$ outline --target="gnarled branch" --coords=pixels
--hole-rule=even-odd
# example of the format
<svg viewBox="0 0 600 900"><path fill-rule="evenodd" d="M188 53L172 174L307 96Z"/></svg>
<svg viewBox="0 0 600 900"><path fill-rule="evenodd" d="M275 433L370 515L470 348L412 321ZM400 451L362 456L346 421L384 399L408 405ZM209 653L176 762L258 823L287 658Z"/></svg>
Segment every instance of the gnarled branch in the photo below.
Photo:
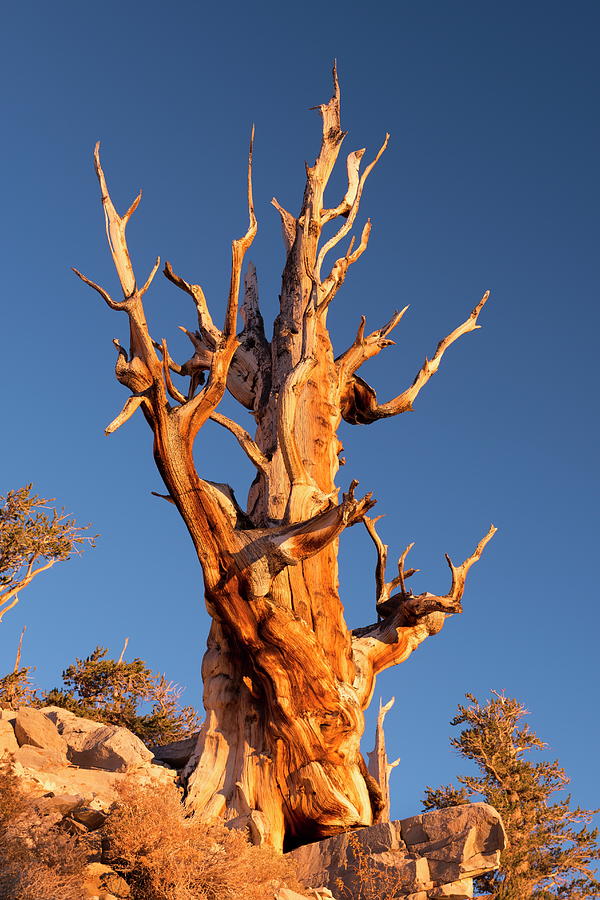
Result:
<svg viewBox="0 0 600 900"><path fill-rule="evenodd" d="M319 252L316 265L316 271L317 277L320 277L320 271L325 258L328 252L339 243L352 228L359 208L362 194L366 180L387 147L390 135L386 134L384 141L372 162L367 167L360 178L353 202L346 221L341 227L335 235L326 242Z"/></svg>
<svg viewBox="0 0 600 900"><path fill-rule="evenodd" d="M350 376L342 390L341 399L342 417L351 424L369 424L379 419L393 416L412 410L412 405L420 391L437 371L445 351L461 336L481 327L478 323L478 317L491 292L487 291L471 313L467 320L439 342L433 357L426 360L409 388L387 403L379 404L375 390L361 378L355 375Z"/></svg>
<svg viewBox="0 0 600 900"><path fill-rule="evenodd" d="M403 587L402 592L387 600L387 615L379 623L353 631L353 645L357 653L368 658L373 677L380 671L405 660L410 653L428 636L440 630L446 617L453 614L462 612L461 600L464 592L466 577L471 566L479 560L486 546L498 530L492 525L470 556L459 566L454 566L449 557L446 557L452 573L451 590L445 595L436 595L426 592L415 596L405 589L403 578L408 577L402 571L408 547L401 559L399 581Z"/></svg>
<svg viewBox="0 0 600 900"><path fill-rule="evenodd" d="M288 253L293 245L296 235L297 220L294 216L281 206L274 196L270 202L277 210L280 216L282 228L282 232L286 253Z"/></svg>
<svg viewBox="0 0 600 900"><path fill-rule="evenodd" d="M369 492L362 499L356 499L354 493L359 481L353 480L350 485L348 492L344 493L342 503L331 507L305 521L272 529L266 533L270 545L281 554L288 564L293 564L316 554L335 539L343 530L362 520L365 515L376 503Z"/></svg>
<svg viewBox="0 0 600 900"><path fill-rule="evenodd" d="M257 222L254 209L252 186L252 165L254 134L253 127L250 142L247 175L247 195L249 219L248 229L243 237L232 241L232 260L230 284L224 327L214 351L207 383L199 393L192 397L176 411L180 418L180 425L191 441L221 400L225 390L229 370L234 353L239 344L236 335L236 330L241 272L245 253L252 243L257 231Z"/></svg>
<svg viewBox="0 0 600 900"><path fill-rule="evenodd" d="M268 472L269 461L247 431L235 421L217 412L213 412L210 416L210 419L225 428L233 434L251 462L255 465L258 470L264 474Z"/></svg>
<svg viewBox="0 0 600 900"><path fill-rule="evenodd" d="M400 311L396 311L387 323L379 329L375 330L365 337L364 332L367 317L362 316L354 342L348 349L335 360L340 374L340 380L343 384L364 362L373 357L387 347L395 345L395 341L387 337L398 324L408 309L407 305Z"/></svg>
<svg viewBox="0 0 600 900"><path fill-rule="evenodd" d="M113 433L130 419L143 402L144 402L145 398L139 395L135 395L128 398L119 414L111 422L105 429L105 435L109 435Z"/></svg>
<svg viewBox="0 0 600 900"><path fill-rule="evenodd" d="M128 249L125 233L129 220L139 204L142 194L141 190L123 217L119 216L112 202L100 160L100 142L96 142L94 153L94 165L100 186L102 203L104 211L107 239L125 299L131 296L137 291L136 281Z"/></svg>
<svg viewBox="0 0 600 900"><path fill-rule="evenodd" d="M346 254L336 260L328 277L318 287L318 304L317 309L320 314L327 309L345 280L349 266L357 261L367 248L372 225L368 219L363 229L359 246L354 250L355 239L353 235Z"/></svg>
<svg viewBox="0 0 600 900"><path fill-rule="evenodd" d="M124 296L124 301L115 302L106 291L73 268L74 273L100 294L111 309L125 311L128 315L130 327L130 359L118 344L119 354L116 368L117 378L138 394L154 383L156 395L153 402L149 399L148 412L155 418L161 415L164 405L164 387L160 376L161 365L156 355L145 318L142 299L152 282L161 261L157 259L143 287L138 290L126 239L126 226L141 199L141 192L122 218L117 212L111 198L100 159L99 142L94 149L94 165L100 186L108 243Z"/></svg>
<svg viewBox="0 0 600 900"><path fill-rule="evenodd" d="M125 310L126 306L124 302L114 301L105 289L98 284L89 279L73 266L72 271L86 284L96 291L105 301L110 308L114 310Z"/></svg>
<svg viewBox="0 0 600 900"><path fill-rule="evenodd" d="M407 554L414 545L410 544L403 552L398 563L398 576L386 582L386 570L388 550L388 546L383 543L376 530L376 524L382 516L371 518L364 516L363 522L376 547L377 553L377 562L375 572L376 594L376 608L380 617L389 614L389 608L395 609L397 605L396 597L390 600L392 591L400 585L402 596L409 596L405 586L405 580L418 572L420 570L412 568L405 572L404 565Z"/></svg>
<svg viewBox="0 0 600 900"><path fill-rule="evenodd" d="M349 153L347 160L347 164L348 186L346 194L340 204L335 209L324 210L321 219L322 224L325 224L338 216L347 216L354 205L359 186L359 180L360 162L365 152L365 148Z"/></svg>

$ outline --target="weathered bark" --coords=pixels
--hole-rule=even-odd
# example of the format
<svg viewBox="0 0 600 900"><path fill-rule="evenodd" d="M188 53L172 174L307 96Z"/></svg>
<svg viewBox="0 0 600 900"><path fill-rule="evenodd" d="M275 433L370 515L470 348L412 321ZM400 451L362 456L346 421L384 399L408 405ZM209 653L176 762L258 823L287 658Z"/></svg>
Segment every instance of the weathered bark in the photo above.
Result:
<svg viewBox="0 0 600 900"><path fill-rule="evenodd" d="M493 528L464 565L452 568L452 588L448 596L414 595L405 587L404 553L398 578L385 583L385 549L366 514L374 503L370 495L355 499L356 481L340 499L336 482L341 446L336 434L342 418L360 424L405 411L437 368L447 345L475 327L487 293L464 324L441 342L432 360L425 362L412 387L388 404L378 405L374 391L355 374L363 363L394 342L387 337L404 313L395 313L387 325L365 337L364 318L352 347L335 360L327 327L327 309L352 266L368 246L370 223L324 276L325 257L353 228L366 178L387 146L388 135L372 162L360 173L362 149L347 158L348 190L337 208L324 208L324 192L345 136L341 129L339 88L335 71L332 100L319 107L323 123L321 149L313 167L307 167L302 209L296 217L273 201L281 217L286 257L277 319L268 342L259 308L256 272L248 265L241 311L244 328L236 335L242 260L256 233L251 181L252 143L248 169L249 227L244 237L233 242L231 283L223 329L213 322L201 287L187 282L166 263L165 276L194 299L199 326L188 334L194 353L182 366L172 360L165 341L154 343L146 325L142 301L159 263L142 289L138 289L126 244L125 227L140 198L121 219L112 205L97 151L95 157L111 250L125 299L116 303L102 288L76 273L102 295L109 306L128 314L131 338L129 353L117 344L117 378L133 393L106 432L113 432L140 407L154 433L154 457L168 493L186 523L203 570L206 605L213 620L203 665L205 720L195 752L187 768L187 802L191 810L207 819L220 817L249 830L254 840L289 847L378 820L384 802L360 752L364 709L369 705L377 672L404 659L460 607L466 573L493 533ZM337 573L338 538L344 529L363 520L377 545L377 623L351 633L345 624ZM244 512L228 487L199 478L192 459L193 440L208 417L230 430L257 470ZM256 419L255 437L216 410L226 388ZM321 243L322 228L333 219L342 222L333 237ZM190 379L181 391L173 381L179 377Z"/></svg>
<svg viewBox="0 0 600 900"><path fill-rule="evenodd" d="M377 723L374 749L368 755L368 770L379 786L382 797L382 806L380 814L380 822L390 822L390 793L389 784L391 771L401 762L399 758L390 763L388 759L385 742L384 725L385 716L394 704L396 698L392 697L390 701L384 705L380 702Z"/></svg>

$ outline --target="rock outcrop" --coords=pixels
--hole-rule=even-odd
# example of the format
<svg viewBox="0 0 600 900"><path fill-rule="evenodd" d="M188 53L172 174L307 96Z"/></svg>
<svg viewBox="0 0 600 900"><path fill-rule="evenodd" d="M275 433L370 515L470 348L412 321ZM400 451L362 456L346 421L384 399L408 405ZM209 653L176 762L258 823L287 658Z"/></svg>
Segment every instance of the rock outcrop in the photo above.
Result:
<svg viewBox="0 0 600 900"><path fill-rule="evenodd" d="M14 724L15 736L19 746L27 745L53 752L57 758L66 760L67 742L61 737L53 723L38 709L31 707L23 707L18 709Z"/></svg>
<svg viewBox="0 0 600 900"><path fill-rule="evenodd" d="M10 759L13 770L46 823L61 823L71 830L83 832L98 843L98 854L91 860L82 900L114 900L128 895L127 886L102 860L100 831L118 794L119 786L133 782L143 785L174 782L193 748L195 737L151 750L125 728L95 722L58 707L33 708L26 706L16 711L0 710L0 759ZM493 808L481 802L447 809L344 833L292 851L301 881L308 886L304 897L339 900L358 897L378 897L393 891L393 896L407 900L465 900L472 897L472 877L497 868L506 836L499 816ZM302 896L282 887L275 895L276 900L303 900Z"/></svg>
<svg viewBox="0 0 600 900"><path fill-rule="evenodd" d="M473 896L472 878L498 867L500 854L506 843L504 829L498 813L486 803L476 803L425 813L399 821L384 823L342 834L294 850L291 854L298 864L298 875L305 884L316 887L325 884L337 897L378 896L377 888L408 900L466 900Z"/></svg>
<svg viewBox="0 0 600 900"><path fill-rule="evenodd" d="M14 718L0 718L0 754L10 754L15 774L21 779L24 787L33 798L46 795L75 797L82 808L106 814L117 797L119 785L132 780L143 783L174 781L177 773L158 761L143 743L125 728L107 725L83 718L59 707L47 707L39 709L24 707L16 711Z"/></svg>
<svg viewBox="0 0 600 900"><path fill-rule="evenodd" d="M4 718L0 718L0 759L2 759L13 754L18 750L19 746L16 739L15 732L10 720Z"/></svg>
<svg viewBox="0 0 600 900"><path fill-rule="evenodd" d="M12 771L16 774L42 820L47 824L60 824L71 832L85 833L91 856L81 900L119 900L129 896L127 885L112 869L101 861L102 853L100 831L106 820L111 806L117 799L120 786L133 781L144 785L176 781L177 772L156 759L151 751L134 735L126 729L89 720L59 707L32 708L24 707L16 711L0 710L0 759L10 760Z"/></svg>

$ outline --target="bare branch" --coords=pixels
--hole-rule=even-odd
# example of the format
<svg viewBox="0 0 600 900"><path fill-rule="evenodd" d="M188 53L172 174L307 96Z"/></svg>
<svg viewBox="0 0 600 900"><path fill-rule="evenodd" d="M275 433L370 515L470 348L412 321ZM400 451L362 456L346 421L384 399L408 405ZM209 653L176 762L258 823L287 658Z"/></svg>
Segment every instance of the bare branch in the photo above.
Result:
<svg viewBox="0 0 600 900"><path fill-rule="evenodd" d="M118 415L105 429L105 435L109 435L113 433L130 419L143 402L144 402L145 398L139 395L134 395L127 399L121 411Z"/></svg>
<svg viewBox="0 0 600 900"><path fill-rule="evenodd" d="M478 544L475 550L462 564L457 567L454 566L449 556L446 553L446 559L452 574L452 581L451 590L447 597L454 603L459 605L463 595L467 575L472 565L480 559L484 549L497 531L495 526L491 525L487 533Z"/></svg>
<svg viewBox="0 0 600 900"><path fill-rule="evenodd" d="M204 382L204 372L210 370L214 354L214 349L208 347L205 341L198 332L192 332L181 325L177 327L188 337L194 348L194 355L181 366L179 374L193 376L198 376L200 385Z"/></svg>
<svg viewBox="0 0 600 900"><path fill-rule="evenodd" d="M240 280L244 256L246 252L251 245L257 233L257 221L254 208L252 181L252 171L254 136L254 127L253 125L251 135L248 159L247 180L247 196L249 219L249 225L245 235L241 238L232 242L232 268L228 304L223 334L226 341L235 337L239 297Z"/></svg>
<svg viewBox="0 0 600 900"><path fill-rule="evenodd" d="M389 821L390 815L390 803L389 780L391 771L398 765L400 760L389 763L385 743L384 721L387 713L394 704L396 698L392 697L384 706L380 698L376 730L375 748L368 754L369 758L368 770L375 779L380 789L382 797L382 808L378 818L379 821Z"/></svg>
<svg viewBox="0 0 600 900"><path fill-rule="evenodd" d="M199 326L202 332L207 334L212 340L213 346L217 344L222 338L222 334L219 329L215 326L209 311L204 293L200 285L192 284L189 283L175 273L169 261L166 261L163 271L164 276L175 285L190 295L194 301L197 312Z"/></svg>
<svg viewBox="0 0 600 900"><path fill-rule="evenodd" d="M397 578L393 579L390 585L392 589L397 586L400 586L401 594L405 597L409 596L412 592L408 591L405 584L406 578L420 570L411 569L406 572L404 567L406 558L408 554L415 544L411 542L402 553L398 562L398 574Z"/></svg>
<svg viewBox="0 0 600 900"><path fill-rule="evenodd" d="M319 109L322 119L322 141L320 151L315 164L309 172L309 175L315 175L321 181L324 188L337 158L341 144L345 136L340 127L340 89L335 62L332 69L333 89L332 96L327 104L322 104L312 109ZM321 211L319 210L319 219Z"/></svg>
<svg viewBox="0 0 600 900"><path fill-rule="evenodd" d="M13 672L17 673L20 667L22 650L23 641L27 626L24 625L21 632L18 644L17 652Z"/></svg>
<svg viewBox="0 0 600 900"><path fill-rule="evenodd" d="M15 607L18 603L20 598L16 592L12 594L7 598L3 598L0 594L0 622L1 622L6 613ZM8 601L12 600L12 602Z"/></svg>
<svg viewBox="0 0 600 900"><path fill-rule="evenodd" d="M247 194L249 221L248 229L243 237L232 242L232 262L230 286L224 328L213 355L207 384L201 391L190 399L177 411L182 417L180 421L192 439L218 405L223 396L232 359L239 344L236 335L236 330L241 274L245 253L252 243L257 231L257 222L254 209L252 186L252 167L254 132L253 126L251 135L248 159L247 180Z"/></svg>
<svg viewBox="0 0 600 900"><path fill-rule="evenodd" d="M407 305L400 311L396 311L389 321L379 329L375 330L366 337L364 335L364 329L366 322L366 317L362 316L356 337L351 347L338 357L336 361L341 378L345 380L361 366L364 362L378 354L382 350L395 344L395 342L387 337L398 324L408 309Z"/></svg>
<svg viewBox="0 0 600 900"><path fill-rule="evenodd" d="M100 294L110 308L114 310L125 310L126 308L125 303L114 301L106 291L99 285L89 279L78 270L72 266L72 270L81 280Z"/></svg>
<svg viewBox="0 0 600 900"><path fill-rule="evenodd" d="M487 291L464 323L439 342L432 360L426 359L414 380L411 387L387 403L378 404L376 393L372 387L356 375L351 376L342 390L342 417L351 424L369 424L379 419L394 416L413 409L412 405L420 391L438 369L445 351L461 336L481 327L478 323L478 317L491 292Z"/></svg>
<svg viewBox="0 0 600 900"><path fill-rule="evenodd" d="M363 522L367 530L375 545L377 552L377 561L375 573L376 591L376 603L378 604L389 598L389 591L385 578L388 549L388 545L385 545L377 533L375 526L377 521L383 517L381 516L370 518L364 515Z"/></svg>
<svg viewBox="0 0 600 900"><path fill-rule="evenodd" d="M118 381L132 391L132 393L142 395L153 384L153 376L148 365L139 357L133 354L130 360L129 355L117 339L113 339L113 343L117 349L118 353L117 359L115 365L115 373Z"/></svg>
<svg viewBox="0 0 600 900"><path fill-rule="evenodd" d="M281 206L275 197L273 197L271 203L279 213L282 227L282 234L287 254L293 245L296 234L297 220L294 216Z"/></svg>
<svg viewBox="0 0 600 900"><path fill-rule="evenodd" d="M163 375L166 387L169 394L177 403L184 404L188 399L174 386L171 376L171 372L170 357L168 351L166 339L163 339L161 346L163 365Z"/></svg>
<svg viewBox="0 0 600 900"><path fill-rule="evenodd" d="M152 282L160 265L160 257L157 257L154 265L149 275L147 280L142 288L139 292L139 296L142 297L146 293Z"/></svg>
<svg viewBox="0 0 600 900"><path fill-rule="evenodd" d="M320 271L325 258L328 252L341 241L353 226L359 207L364 185L370 173L377 163L387 147L390 135L386 134L384 141L378 152L372 162L367 166L360 179L354 200L346 221L337 232L321 249L318 256L316 266L316 275L320 278Z"/></svg>
<svg viewBox="0 0 600 900"><path fill-rule="evenodd" d="M427 592L417 595L413 595L405 589L404 580L404 562L407 554L414 544L409 545L403 553L399 563L399 575L398 580L401 586L401 594L391 598L390 604L396 600L397 608L396 617L397 623L409 624L433 612L442 612L448 615L462 612L461 602L465 587L466 577L471 566L479 560L484 549L497 531L492 524L487 533L477 546L474 552L460 566L455 567L446 553L446 559L452 573L452 584L449 593L445 595L434 595Z"/></svg>
<svg viewBox="0 0 600 900"><path fill-rule="evenodd" d="M324 210L321 219L322 224L325 224L334 218L341 215L347 215L350 211L355 201L359 185L359 178L360 162L365 152L365 148L349 153L347 160L348 188L346 193L340 204L334 209Z"/></svg>
<svg viewBox="0 0 600 900"><path fill-rule="evenodd" d="M412 569L404 572L404 564L407 554L414 545L410 544L400 558L398 566L400 575L387 583L385 575L389 545L384 544L376 530L376 524L382 516L371 519L365 515L363 521L367 530L375 545L377 552L377 561L375 573L376 589L376 608L379 616L385 616L396 610L399 600L412 595L405 587L405 579L410 577L420 570ZM401 585L401 596L391 597L392 590Z"/></svg>
<svg viewBox="0 0 600 900"><path fill-rule="evenodd" d="M182 366L181 366L175 362L167 351L167 358L169 369L173 372L177 374L182 374ZM153 339L152 342L154 348L160 351L162 356L163 350L163 346L162 342L158 342ZM189 334L186 329L181 326L177 326L185 333Z"/></svg>
<svg viewBox="0 0 600 900"><path fill-rule="evenodd" d="M95 144L94 163L101 190L101 196L105 219L106 230L109 246L125 299L116 303L105 290L74 269L76 275L100 294L111 309L124 311L128 314L130 329L130 345L129 356L118 344L119 354L116 366L117 379L138 394L155 383L155 395L147 397L155 419L162 414L164 407L164 387L160 379L161 366L153 347L143 308L143 296L150 286L160 263L158 258L143 288L138 290L128 249L125 233L127 224L138 205L141 197L141 192L123 217L119 216L112 202L100 160L99 144Z"/></svg>
<svg viewBox="0 0 600 900"><path fill-rule="evenodd" d="M365 675L365 664L361 665L366 698L372 689L372 679L380 671L405 660L426 637L439 631L449 615L462 612L461 602L467 574L471 566L478 561L497 529L492 525L473 553L457 568L448 560L452 575L452 586L447 595L434 595L427 592L414 596L404 588L402 592L386 601L387 615L379 623L356 630L353 634L353 646L359 660L368 659ZM402 570L406 556L411 545L404 551L399 565L401 581L409 575Z"/></svg>
<svg viewBox="0 0 600 900"><path fill-rule="evenodd" d="M19 581L16 585L9 584L7 588L0 590L0 623L7 612L14 608L19 601L19 592L30 584L36 576L52 567L59 560L54 558L35 569L30 566L26 576Z"/></svg>
<svg viewBox="0 0 600 900"><path fill-rule="evenodd" d="M343 495L342 503L312 517L305 521L269 530L266 536L271 547L279 553L287 565L293 564L316 554L333 541L344 529L353 525L362 520L367 512L376 504L370 492L358 501L353 495L358 482L352 480L348 492Z"/></svg>
<svg viewBox="0 0 600 900"><path fill-rule="evenodd" d="M124 644L119 658L116 665L120 665L123 661L124 657L129 641L129 637L125 637Z"/></svg>
<svg viewBox="0 0 600 900"><path fill-rule="evenodd" d="M154 496L165 500L171 504L176 506L175 502L171 496L155 492L156 491L151 491L150 493Z"/></svg>
<svg viewBox="0 0 600 900"><path fill-rule="evenodd" d="M345 256L336 260L327 279L318 286L319 303L317 308L319 313L326 310L342 285L345 279L349 266L358 260L367 247L371 230L371 224L369 219L363 229L359 246L354 250L355 237L353 236Z"/></svg>
<svg viewBox="0 0 600 900"><path fill-rule="evenodd" d="M233 420L217 412L213 412L210 416L210 419L230 431L236 438L244 451L252 463L256 466L258 470L266 474L268 470L269 462L267 458L252 439L249 433L241 426Z"/></svg>
<svg viewBox="0 0 600 900"><path fill-rule="evenodd" d="M102 202L105 216L106 231L109 245L125 299L136 293L136 282L125 236L126 226L141 199L141 191L123 217L119 216L112 202L100 160L100 142L95 145L94 156L95 169L100 185Z"/></svg>

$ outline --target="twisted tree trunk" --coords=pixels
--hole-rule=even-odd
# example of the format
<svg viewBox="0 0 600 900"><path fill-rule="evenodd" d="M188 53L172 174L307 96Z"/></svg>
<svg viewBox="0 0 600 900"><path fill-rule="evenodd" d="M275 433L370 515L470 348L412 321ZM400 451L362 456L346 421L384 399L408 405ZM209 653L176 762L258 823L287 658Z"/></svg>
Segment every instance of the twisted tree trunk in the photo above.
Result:
<svg viewBox="0 0 600 900"><path fill-rule="evenodd" d="M369 494L356 499L354 481L340 501L335 483L341 446L336 434L342 418L353 424L365 424L406 411L436 369L447 346L475 327L487 293L464 323L440 343L432 360L426 360L412 386L388 403L379 404L374 390L355 373L363 363L393 343L388 336L405 312L396 312L386 325L366 336L363 317L354 343L336 360L327 328L327 310L349 271L368 246L370 222L324 275L325 258L353 229L366 179L387 146L388 135L372 162L361 173L362 149L347 157L348 189L337 208L325 209L322 197L342 145L339 87L334 69L334 95L320 110L323 123L321 149L313 167L307 167L302 209L296 217L273 201L281 217L286 253L278 314L270 342L266 337L259 308L256 275L251 263L247 268L241 312L244 328L236 334L242 264L257 231L252 196L252 141L248 169L249 228L243 238L233 242L231 283L223 329L213 323L201 287L185 281L166 263L165 277L193 297L199 326L188 333L194 355L181 366L170 357L165 340L159 345L150 338L142 300L159 266L159 260L143 288L137 288L124 231L140 197L121 218L112 204L96 147L95 164L100 184L110 247L125 299L115 302L102 288L77 272L114 309L126 312L130 325L130 352L117 345L116 377L133 393L106 432L113 432L140 407L154 434L154 457L169 494L186 523L203 570L207 608L213 620L203 665L205 720L195 752L186 771L188 807L205 819L221 818L248 829L254 841L290 847L378 820L384 803L378 783L368 772L360 750L364 711L371 699L377 673L406 659L427 636L439 631L447 616L460 611L466 573L494 532L493 527L462 566L451 566L452 585L448 595L414 594L406 587L405 550L395 579L385 582L386 551L367 512L375 503ZM347 628L338 589L337 555L340 532L359 521L365 524L377 548L377 623L352 632ZM229 486L200 479L193 465L192 448L197 433L209 417L229 430L257 469L245 512L238 505ZM254 439L237 423L215 411L226 389L256 418ZM322 228L334 219L341 223L333 237L322 243ZM187 379L187 387L176 387L174 376Z"/></svg>

